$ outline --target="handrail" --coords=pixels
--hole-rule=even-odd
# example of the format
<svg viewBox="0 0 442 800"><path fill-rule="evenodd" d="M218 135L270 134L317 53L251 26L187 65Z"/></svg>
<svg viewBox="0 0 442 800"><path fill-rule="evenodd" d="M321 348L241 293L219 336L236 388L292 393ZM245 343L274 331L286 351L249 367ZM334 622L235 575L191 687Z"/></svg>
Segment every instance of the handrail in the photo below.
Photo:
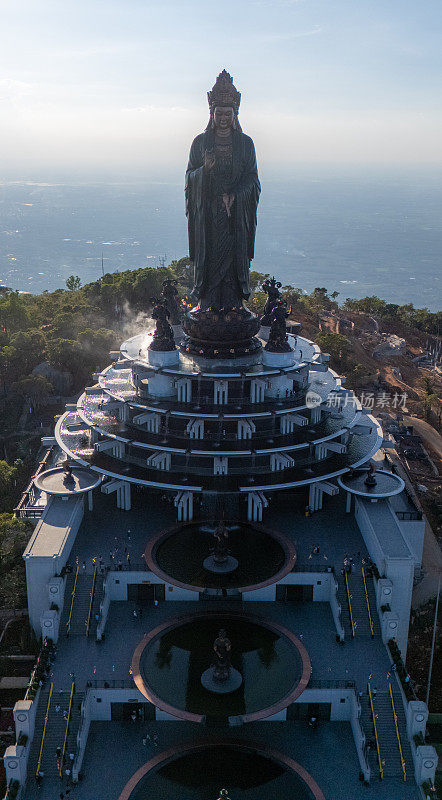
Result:
<svg viewBox="0 0 442 800"><path fill-rule="evenodd" d="M45 453L38 466L35 473L32 476L29 483L23 492L22 491L21 497L16 507L13 509L14 513L21 510L26 498L31 492L34 486L34 480L43 470L46 464L49 459L53 449L52 445Z"/></svg>
<svg viewBox="0 0 442 800"><path fill-rule="evenodd" d="M368 681L368 691L373 723L374 728L374 732L377 750L379 769L380 779L383 780L383 769L380 751L378 736L377 732L376 719L374 711L373 702L370 683Z"/></svg>
<svg viewBox="0 0 442 800"><path fill-rule="evenodd" d="M90 601L87 620L86 623L86 637L89 637L90 622L92 610L94 596L97 570L97 566L95 564L94 570L91 590L90 597Z"/></svg>
<svg viewBox="0 0 442 800"><path fill-rule="evenodd" d="M37 765L36 772L36 778L39 774L41 763L42 755L46 731L47 724L53 689L53 683L51 683L46 711L42 736L41 743Z"/></svg>
<svg viewBox="0 0 442 800"><path fill-rule="evenodd" d="M72 681L67 717L66 718L66 724L65 733L62 751L60 759L59 770L59 776L62 777L62 773L67 741L69 724L70 720L72 706L72 702L75 685Z"/></svg>
<svg viewBox="0 0 442 800"><path fill-rule="evenodd" d="M356 637L355 636L355 624L353 618L351 603L349 588L348 582L347 573L348 572L344 571L344 575L346 587L347 598L348 602L350 619L352 632L352 638Z"/></svg>
<svg viewBox="0 0 442 800"><path fill-rule="evenodd" d="M67 623L66 624L67 629L66 631L66 635L69 636L71 623L71 619L73 610L74 601L75 597L76 587L79 571L79 564L77 564L77 567L74 582L71 602L70 611Z"/></svg>
<svg viewBox="0 0 442 800"><path fill-rule="evenodd" d="M397 739L401 763L403 774L404 781L406 781L406 776L405 761L403 755L400 736L398 727L397 718L391 684L389 681L389 690L392 708L395 725Z"/></svg>
<svg viewBox="0 0 442 800"><path fill-rule="evenodd" d="M369 600L366 582L364 567L362 565L362 574L366 601L368 614L371 633L371 638L374 638L374 630L372 617L371 613Z"/></svg>

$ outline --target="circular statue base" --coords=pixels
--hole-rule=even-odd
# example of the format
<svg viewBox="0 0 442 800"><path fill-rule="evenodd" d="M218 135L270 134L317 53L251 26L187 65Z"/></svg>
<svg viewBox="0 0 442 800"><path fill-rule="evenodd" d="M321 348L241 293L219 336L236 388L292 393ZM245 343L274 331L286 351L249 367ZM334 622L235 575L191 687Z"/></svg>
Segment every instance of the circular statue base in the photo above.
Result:
<svg viewBox="0 0 442 800"><path fill-rule="evenodd" d="M222 562L217 562L212 554L204 560L203 565L204 569L210 572L220 574L227 574L232 572L237 569L239 563L237 559L229 555L226 560Z"/></svg>
<svg viewBox="0 0 442 800"><path fill-rule="evenodd" d="M149 364L156 366L169 366L174 365L179 363L179 352L177 349L169 350L156 350L149 347L147 351L147 356Z"/></svg>
<svg viewBox="0 0 442 800"><path fill-rule="evenodd" d="M260 324L258 317L243 306L230 309L195 309L187 313L183 322L183 329L186 335L185 339L180 347L185 354L220 359L250 356L261 351L261 343L255 337L259 330Z"/></svg>
<svg viewBox="0 0 442 800"><path fill-rule="evenodd" d="M239 671L231 667L228 679L224 681L219 681L214 678L214 669L211 667L203 672L201 679L201 684L206 690L220 694L227 694L237 690L241 685L243 680Z"/></svg>

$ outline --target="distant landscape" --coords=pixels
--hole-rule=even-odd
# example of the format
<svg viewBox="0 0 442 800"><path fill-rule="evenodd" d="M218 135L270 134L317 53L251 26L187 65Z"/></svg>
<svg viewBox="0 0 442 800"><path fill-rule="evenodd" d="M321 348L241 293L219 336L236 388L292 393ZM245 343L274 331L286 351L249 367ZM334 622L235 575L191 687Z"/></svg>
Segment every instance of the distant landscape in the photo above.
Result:
<svg viewBox="0 0 442 800"><path fill-rule="evenodd" d="M409 302L436 312L441 306L442 194L440 175L430 171L424 174L342 173L299 169L299 173L283 179L261 173L263 189L258 214L258 228L253 268L259 272L274 274L285 284L292 284L310 293L315 286L326 286L344 299L375 295L387 301L401 305ZM166 181L106 183L68 182L6 182L0 185L0 283L20 292L38 293L63 287L69 274L79 275L83 284L98 279L102 273L102 253L105 273L167 264L187 254L187 237L182 177L179 173Z"/></svg>

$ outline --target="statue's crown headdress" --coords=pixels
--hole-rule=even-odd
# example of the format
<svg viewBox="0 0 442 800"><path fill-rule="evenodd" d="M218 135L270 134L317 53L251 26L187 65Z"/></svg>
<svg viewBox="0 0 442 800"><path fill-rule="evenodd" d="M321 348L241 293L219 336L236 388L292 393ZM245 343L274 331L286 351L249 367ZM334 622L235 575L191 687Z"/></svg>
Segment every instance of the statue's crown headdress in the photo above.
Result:
<svg viewBox="0 0 442 800"><path fill-rule="evenodd" d="M236 89L233 83L233 79L227 71L223 70L219 75L212 89L207 94L209 106L211 111L217 106L232 106L237 114L241 99L241 94Z"/></svg>

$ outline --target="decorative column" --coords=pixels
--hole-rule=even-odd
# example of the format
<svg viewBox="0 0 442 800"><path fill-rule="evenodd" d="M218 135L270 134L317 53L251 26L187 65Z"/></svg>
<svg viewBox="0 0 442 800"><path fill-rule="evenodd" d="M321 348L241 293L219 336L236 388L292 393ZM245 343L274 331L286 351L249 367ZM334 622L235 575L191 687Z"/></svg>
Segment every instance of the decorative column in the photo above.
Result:
<svg viewBox="0 0 442 800"><path fill-rule="evenodd" d="M130 510L131 506L131 496L130 483L126 481L115 479L116 480L111 480L105 483L101 486L101 491L107 495L116 492L117 508L124 510Z"/></svg>
<svg viewBox="0 0 442 800"><path fill-rule="evenodd" d="M146 459L146 465L156 469L165 471L169 471L171 466L171 454L167 452L161 451L155 451L151 456Z"/></svg>
<svg viewBox="0 0 442 800"><path fill-rule="evenodd" d="M311 511L316 511L322 509L323 495L325 493L331 496L334 496L339 493L338 487L333 484L325 482L317 482L311 484L309 490L309 499L308 504Z"/></svg>
<svg viewBox="0 0 442 800"><path fill-rule="evenodd" d="M252 439L252 434L256 432L256 426L254 422L250 419L243 420L238 420L237 425L237 440Z"/></svg>
<svg viewBox="0 0 442 800"><path fill-rule="evenodd" d="M214 393L214 405L223 404L227 404L228 400L228 380L220 379L215 380L213 385Z"/></svg>
<svg viewBox="0 0 442 800"><path fill-rule="evenodd" d="M228 475L228 458L223 456L215 456L214 459L213 471L214 475Z"/></svg>
<svg viewBox="0 0 442 800"><path fill-rule="evenodd" d="M263 508L268 507L268 501L263 492L249 492L248 497L248 521L258 522L262 522Z"/></svg>
<svg viewBox="0 0 442 800"><path fill-rule="evenodd" d="M177 391L177 398L178 402L187 403L191 401L192 387L192 383L190 378L179 378L175 383Z"/></svg>
<svg viewBox="0 0 442 800"><path fill-rule="evenodd" d="M188 434L189 438L201 440L204 439L204 419L192 418L187 425L185 429L186 434Z"/></svg>
<svg viewBox="0 0 442 800"><path fill-rule="evenodd" d="M266 381L256 378L251 380L250 387L250 399L252 403L261 403L264 401L265 397Z"/></svg>
<svg viewBox="0 0 442 800"><path fill-rule="evenodd" d="M160 428L160 424L161 418L159 414L154 412L144 412L133 417L133 424L141 426L145 424L147 431L154 433L159 433Z"/></svg>
<svg viewBox="0 0 442 800"><path fill-rule="evenodd" d="M174 499L174 504L177 509L177 518L179 522L185 522L193 520L193 493L189 491L184 491L177 494Z"/></svg>
<svg viewBox="0 0 442 800"><path fill-rule="evenodd" d="M292 433L295 427L305 427L308 425L309 421L307 417L299 414L293 414L292 413L281 416L280 429L281 433L284 434Z"/></svg>
<svg viewBox="0 0 442 800"><path fill-rule="evenodd" d="M287 454L281 453L273 453L270 457L270 467L271 471L280 471L292 466L295 462L293 458Z"/></svg>

